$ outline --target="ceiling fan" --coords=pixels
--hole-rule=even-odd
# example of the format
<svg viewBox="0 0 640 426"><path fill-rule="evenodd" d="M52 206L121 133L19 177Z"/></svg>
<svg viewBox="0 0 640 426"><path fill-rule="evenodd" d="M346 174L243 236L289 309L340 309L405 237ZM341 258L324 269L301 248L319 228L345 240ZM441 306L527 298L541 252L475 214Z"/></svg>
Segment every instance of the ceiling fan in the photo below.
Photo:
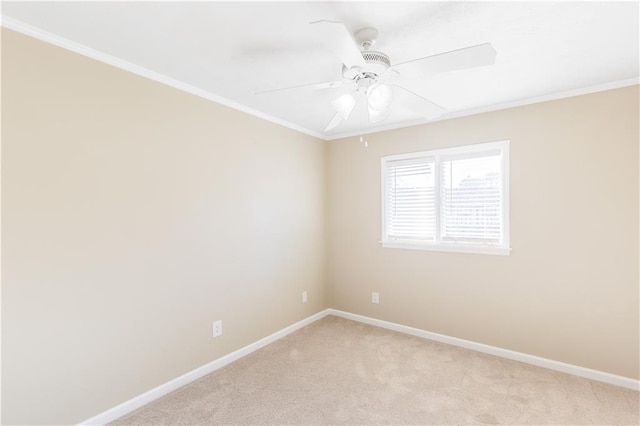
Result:
<svg viewBox="0 0 640 426"><path fill-rule="evenodd" d="M330 101L335 113L324 130L328 132L350 118L357 104L367 111L368 121L372 123L383 122L390 114L393 101L401 102L404 107L425 118L435 118L444 112L445 108L408 89L402 82L402 73L414 72L424 78L437 73L495 64L496 53L490 43L485 43L391 65L390 57L383 52L370 50L377 39L378 31L371 27L362 28L354 34L355 42L345 25L340 22L322 20L310 23L326 41L331 50L341 60L343 80L337 81L307 84L256 92L262 94L287 90L304 88L313 90L343 88L352 90Z"/></svg>

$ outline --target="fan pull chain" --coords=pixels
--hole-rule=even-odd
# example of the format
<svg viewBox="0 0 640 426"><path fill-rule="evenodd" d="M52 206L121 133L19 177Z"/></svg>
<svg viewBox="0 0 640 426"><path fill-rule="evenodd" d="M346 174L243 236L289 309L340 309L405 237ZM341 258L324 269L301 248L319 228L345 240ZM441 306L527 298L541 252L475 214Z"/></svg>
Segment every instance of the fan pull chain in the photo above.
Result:
<svg viewBox="0 0 640 426"><path fill-rule="evenodd" d="M365 108L363 109L363 113L361 117L360 116L361 124L361 129L364 130L366 119L366 107L368 104L368 100L366 92L363 92L362 96L365 102ZM360 143L362 143L366 149L367 147L368 149L368 143L365 136L361 134L360 139Z"/></svg>

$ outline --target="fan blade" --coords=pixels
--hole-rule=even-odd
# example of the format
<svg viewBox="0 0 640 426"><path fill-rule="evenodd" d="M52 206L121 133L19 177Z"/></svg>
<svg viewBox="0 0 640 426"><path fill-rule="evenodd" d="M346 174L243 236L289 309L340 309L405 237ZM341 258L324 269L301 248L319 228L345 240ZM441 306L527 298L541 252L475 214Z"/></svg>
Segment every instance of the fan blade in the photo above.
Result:
<svg viewBox="0 0 640 426"><path fill-rule="evenodd" d="M308 89L313 90L328 89L345 87L349 85L354 84L353 81L333 81L331 82L326 82L306 84L266 90L264 91L254 92L254 95L259 95L268 93L298 89Z"/></svg>
<svg viewBox="0 0 640 426"><path fill-rule="evenodd" d="M351 35L343 23L333 21L319 20L321 21L310 22L326 42L328 47L335 53L346 67L349 68L356 66L364 68L366 64L359 49L356 45Z"/></svg>
<svg viewBox="0 0 640 426"><path fill-rule="evenodd" d="M378 123L383 121L387 118L388 118L391 112L391 109L389 108L381 110L376 110L369 107L368 110L369 115L368 115L370 123Z"/></svg>
<svg viewBox="0 0 640 426"><path fill-rule="evenodd" d="M325 133L333 129L339 125L343 120L339 113L336 113L332 118L325 129L324 130Z"/></svg>
<svg viewBox="0 0 640 426"><path fill-rule="evenodd" d="M393 85L401 90L398 93L398 103L404 106L423 117L431 119L440 115L446 111L446 109L439 105L408 89L398 84Z"/></svg>
<svg viewBox="0 0 640 426"><path fill-rule="evenodd" d="M406 72L413 73L415 72L421 75L426 75L482 66L491 65L495 63L496 52L490 43L485 43L469 47L442 53L401 63L394 65L393 69L402 72L404 78Z"/></svg>

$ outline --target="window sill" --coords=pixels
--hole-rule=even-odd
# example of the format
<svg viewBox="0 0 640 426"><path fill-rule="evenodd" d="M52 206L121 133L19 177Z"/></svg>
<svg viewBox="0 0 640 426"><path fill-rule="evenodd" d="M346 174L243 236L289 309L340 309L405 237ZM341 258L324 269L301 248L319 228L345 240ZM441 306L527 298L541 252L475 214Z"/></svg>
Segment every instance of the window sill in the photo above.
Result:
<svg viewBox="0 0 640 426"><path fill-rule="evenodd" d="M389 248L393 248L421 250L449 252L468 253L496 255L510 255L511 248L507 246L495 246L466 244L450 244L442 243L438 244L405 242L406 241L380 241L382 247Z"/></svg>

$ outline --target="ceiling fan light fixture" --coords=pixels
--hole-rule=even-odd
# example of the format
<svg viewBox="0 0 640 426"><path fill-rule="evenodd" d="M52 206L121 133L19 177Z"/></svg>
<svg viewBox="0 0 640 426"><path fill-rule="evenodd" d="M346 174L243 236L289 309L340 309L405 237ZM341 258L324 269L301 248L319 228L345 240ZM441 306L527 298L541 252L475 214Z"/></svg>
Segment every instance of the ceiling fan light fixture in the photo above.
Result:
<svg viewBox="0 0 640 426"><path fill-rule="evenodd" d="M367 94L368 104L369 108L374 110L381 111L389 108L393 99L393 90L391 86L384 84L374 84L367 89Z"/></svg>
<svg viewBox="0 0 640 426"><path fill-rule="evenodd" d="M350 92L346 94L341 96L331 101L331 103L336 111L342 118L342 119L347 120L353 109L355 105L356 101L354 97Z"/></svg>
<svg viewBox="0 0 640 426"><path fill-rule="evenodd" d="M392 64L388 55L383 52L370 50L377 39L378 31L371 27L362 28L354 34L356 42L344 23L333 21L321 20L310 23L322 38L326 41L326 45L342 63L342 80L300 85L257 92L256 94L272 93L284 90L305 88L310 89L332 89L345 88L353 91L330 101L335 112L325 129L325 133L335 128L355 114L363 127L368 118L370 123L379 123L394 115L394 119L401 118L402 114L391 114L391 105L397 106L428 119L441 115L446 109L422 95L403 86L402 80L410 79L412 74L422 77L440 73L490 65L495 64L496 52L490 43L485 43L430 55Z"/></svg>

